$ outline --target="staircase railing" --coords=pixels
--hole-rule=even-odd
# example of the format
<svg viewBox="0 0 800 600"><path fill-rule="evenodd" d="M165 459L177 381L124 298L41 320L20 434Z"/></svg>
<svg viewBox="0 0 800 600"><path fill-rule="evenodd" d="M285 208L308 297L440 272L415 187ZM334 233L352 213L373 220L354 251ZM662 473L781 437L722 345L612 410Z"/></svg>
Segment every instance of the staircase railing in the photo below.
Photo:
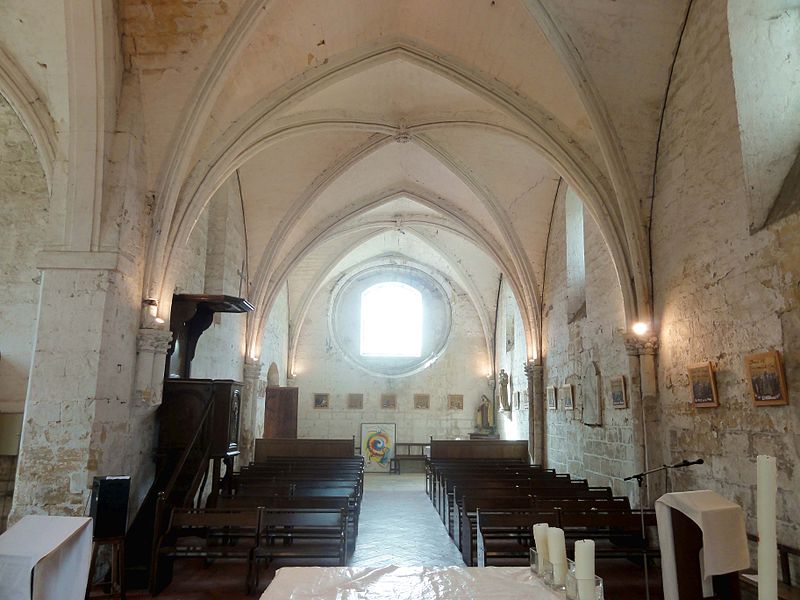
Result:
<svg viewBox="0 0 800 600"><path fill-rule="evenodd" d="M155 510L153 541L151 555L151 563L149 573L150 582L149 587L151 593L155 593L157 583L154 577L156 570L155 566L158 559L158 555L164 523L164 518L169 504L168 500L172 494L189 457L201 438L201 434L213 410L214 403L211 399L205 408L197 428L191 440L184 450L170 478L162 491L158 493ZM209 448L204 450L204 459L201 463L208 469Z"/></svg>

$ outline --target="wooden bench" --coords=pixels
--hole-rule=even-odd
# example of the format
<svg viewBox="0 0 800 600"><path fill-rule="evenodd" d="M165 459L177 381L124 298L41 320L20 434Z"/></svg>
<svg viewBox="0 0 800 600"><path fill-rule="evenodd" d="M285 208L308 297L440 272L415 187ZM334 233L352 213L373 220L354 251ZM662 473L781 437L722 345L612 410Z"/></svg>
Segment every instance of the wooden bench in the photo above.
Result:
<svg viewBox="0 0 800 600"><path fill-rule="evenodd" d="M267 564L276 559L291 559L307 565L318 565L321 560L334 561L341 566L346 565L348 556L347 511L343 509L261 508L259 512L259 528L256 547L253 552L255 580L253 585L258 586L260 560Z"/></svg>
<svg viewBox="0 0 800 600"><path fill-rule="evenodd" d="M172 561L181 558L219 558L247 560L248 570L246 581L247 592L250 593L252 559L257 543L257 537L260 530L260 509L201 509L173 508L164 534L157 539L151 567L154 582L158 582L158 569L171 568ZM154 595L161 590L151 589Z"/></svg>
<svg viewBox="0 0 800 600"><path fill-rule="evenodd" d="M572 547L577 539L594 539L596 543L595 550L595 557L620 558L642 558L657 557L661 554L658 549L649 547L646 529L657 525L655 511L645 511L644 516L632 511L562 511L561 516L561 527L565 533L568 549ZM644 520L645 536L642 535L642 518Z"/></svg>
<svg viewBox="0 0 800 600"><path fill-rule="evenodd" d="M529 563L529 550L533 545L532 528L535 523L546 523L556 528L560 523L560 515L558 511L543 511L532 509L520 509L504 511L485 511L478 509L476 519L477 541L477 566L509 566Z"/></svg>
<svg viewBox="0 0 800 600"><path fill-rule="evenodd" d="M394 456L390 461L390 473L401 474L401 463L407 461L420 462L425 463L428 457L425 451L425 449L428 444L424 443L395 443Z"/></svg>

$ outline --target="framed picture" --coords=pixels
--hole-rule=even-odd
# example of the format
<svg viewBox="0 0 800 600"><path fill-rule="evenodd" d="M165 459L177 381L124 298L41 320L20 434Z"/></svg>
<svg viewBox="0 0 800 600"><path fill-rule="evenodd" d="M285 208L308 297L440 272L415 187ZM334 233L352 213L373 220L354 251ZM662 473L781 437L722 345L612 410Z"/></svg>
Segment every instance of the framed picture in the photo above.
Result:
<svg viewBox="0 0 800 600"><path fill-rule="evenodd" d="M414 409L430 409L430 394L414 394L413 399Z"/></svg>
<svg viewBox="0 0 800 600"><path fill-rule="evenodd" d="M352 393L348 394L347 407L349 409L363 409L363 394L359 393Z"/></svg>
<svg viewBox="0 0 800 600"><path fill-rule="evenodd" d="M697 407L715 407L719 406L717 389L713 367L710 362L706 362L688 366L688 372L690 392L693 404Z"/></svg>
<svg viewBox="0 0 800 600"><path fill-rule="evenodd" d="M313 405L314 409L329 409L329 394L325 393L315 393L313 396Z"/></svg>
<svg viewBox="0 0 800 600"><path fill-rule="evenodd" d="M557 394L555 386L549 386L547 389L547 409L552 410L557 410Z"/></svg>
<svg viewBox="0 0 800 600"><path fill-rule="evenodd" d="M628 407L626 384L624 376L612 377L610 381L611 393L611 400L612 406L616 409L624 409Z"/></svg>
<svg viewBox="0 0 800 600"><path fill-rule="evenodd" d="M521 394L520 390L515 392L514 403L514 408L517 410L521 409L520 408L521 398Z"/></svg>
<svg viewBox="0 0 800 600"><path fill-rule="evenodd" d="M780 354L777 350L763 353L748 355L744 358L747 375L750 385L753 404L757 406L783 405L788 403L788 394Z"/></svg>
<svg viewBox="0 0 800 600"><path fill-rule="evenodd" d="M397 408L397 399L396 394L381 394L381 408L384 409L393 410Z"/></svg>
<svg viewBox="0 0 800 600"><path fill-rule="evenodd" d="M360 445L361 453L364 458L364 471L389 473L390 462L394 456L395 451L396 423L361 423L361 438Z"/></svg>
<svg viewBox="0 0 800 600"><path fill-rule="evenodd" d="M566 384L561 386L559 390L559 395L562 399L564 410L574 410L574 403L573 386L570 384Z"/></svg>
<svg viewBox="0 0 800 600"><path fill-rule="evenodd" d="M447 406L448 410L463 410L464 404L464 399L463 395L457 394L448 394L447 397Z"/></svg>

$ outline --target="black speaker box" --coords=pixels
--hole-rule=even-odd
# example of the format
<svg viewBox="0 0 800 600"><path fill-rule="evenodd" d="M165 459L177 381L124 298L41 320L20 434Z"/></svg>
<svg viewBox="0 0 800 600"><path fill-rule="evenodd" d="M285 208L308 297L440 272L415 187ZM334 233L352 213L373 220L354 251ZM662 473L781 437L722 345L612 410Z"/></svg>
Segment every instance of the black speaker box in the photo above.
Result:
<svg viewBox="0 0 800 600"><path fill-rule="evenodd" d="M94 521L94 539L120 537L125 536L127 527L128 506L130 487L130 477L95 477L93 481L90 510L91 515Z"/></svg>

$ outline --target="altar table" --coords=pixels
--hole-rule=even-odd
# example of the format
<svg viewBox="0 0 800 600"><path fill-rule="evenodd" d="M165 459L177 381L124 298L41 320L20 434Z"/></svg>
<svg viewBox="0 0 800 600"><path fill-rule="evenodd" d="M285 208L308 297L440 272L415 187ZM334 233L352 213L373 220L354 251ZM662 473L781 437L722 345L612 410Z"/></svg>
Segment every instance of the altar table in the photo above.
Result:
<svg viewBox="0 0 800 600"><path fill-rule="evenodd" d="M81 600L85 597L92 549L92 519L80 517L26 516L13 527L0 536L0 600Z"/></svg>
<svg viewBox="0 0 800 600"><path fill-rule="evenodd" d="M515 600L559 600L563 597L552 591L526 567L401 567L389 566L380 568L314 567L285 567L278 570L275 577L262 596L261 600Z"/></svg>

